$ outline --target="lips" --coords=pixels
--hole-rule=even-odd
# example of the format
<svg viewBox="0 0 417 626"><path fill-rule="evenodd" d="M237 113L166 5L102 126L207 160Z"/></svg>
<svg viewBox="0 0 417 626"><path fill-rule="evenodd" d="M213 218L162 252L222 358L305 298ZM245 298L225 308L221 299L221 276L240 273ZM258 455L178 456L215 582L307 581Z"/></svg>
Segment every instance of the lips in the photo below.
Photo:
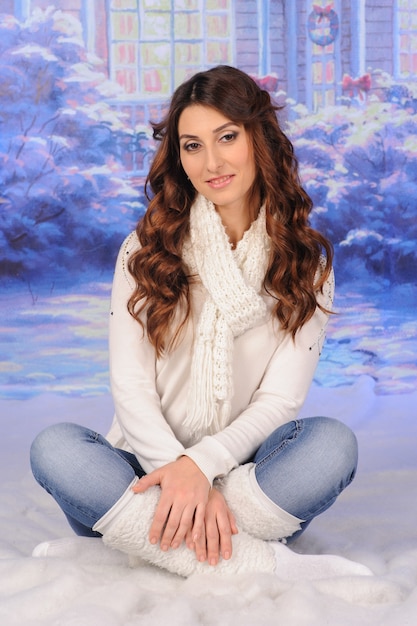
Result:
<svg viewBox="0 0 417 626"><path fill-rule="evenodd" d="M229 184L232 179L234 175L225 175L227 176L223 176L210 179L206 181L212 188L221 188Z"/></svg>

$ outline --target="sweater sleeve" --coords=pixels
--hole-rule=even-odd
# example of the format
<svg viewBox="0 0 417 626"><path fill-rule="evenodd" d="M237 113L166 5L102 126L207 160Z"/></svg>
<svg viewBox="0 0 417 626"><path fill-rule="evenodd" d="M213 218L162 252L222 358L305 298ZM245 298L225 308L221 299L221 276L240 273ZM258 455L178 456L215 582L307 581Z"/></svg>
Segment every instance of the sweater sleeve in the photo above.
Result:
<svg viewBox="0 0 417 626"><path fill-rule="evenodd" d="M125 241L120 250L116 265L112 291L109 330L109 351L111 387L117 420L124 438L137 455L141 465L147 473L177 459L184 452L184 447L178 440L162 414L160 398L157 392L155 376L156 360L155 351L139 323L133 319L127 309L127 303L134 287L133 279L127 268L128 257L138 248L137 234L133 233Z"/></svg>
<svg viewBox="0 0 417 626"><path fill-rule="evenodd" d="M200 468L210 481L219 476L225 475L238 465L251 459L256 451L272 432L281 425L296 418L304 402L314 375L324 341L328 315L317 307L313 317L298 331L294 341L290 333L284 334L269 362L260 385L253 395L250 404L232 423L223 430L213 435L206 436L196 444L188 448L185 452ZM332 273L318 297L319 301L327 310L331 310L334 291L334 277Z"/></svg>

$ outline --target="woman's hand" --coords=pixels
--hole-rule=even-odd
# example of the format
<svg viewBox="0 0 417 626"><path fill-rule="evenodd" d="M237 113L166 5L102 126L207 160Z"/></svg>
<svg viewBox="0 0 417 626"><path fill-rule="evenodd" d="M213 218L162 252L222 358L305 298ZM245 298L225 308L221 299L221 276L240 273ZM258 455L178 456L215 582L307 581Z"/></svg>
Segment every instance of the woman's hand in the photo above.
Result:
<svg viewBox="0 0 417 626"><path fill-rule="evenodd" d="M212 487L205 511L205 517L204 534L200 536L194 543L197 559L201 561L208 560L208 563L213 566L217 565L220 555L227 561L232 555L232 535L237 534L238 531L233 513L230 510L222 494L216 489Z"/></svg>
<svg viewBox="0 0 417 626"><path fill-rule="evenodd" d="M161 486L161 494L149 533L149 539L152 544L160 543L161 550L167 551L170 547L175 548L179 547L186 537L188 547L202 546L201 537L205 536L205 513L210 491L210 484L206 477L189 457L183 456L176 461L168 464L154 471L140 479L132 489L137 493L142 493L155 484ZM197 558L203 554L201 547L197 553Z"/></svg>
<svg viewBox="0 0 417 626"><path fill-rule="evenodd" d="M227 560L232 556L232 535L238 532L234 517L221 493L216 488L211 488L207 479L198 467L189 457L183 456L177 460L141 478L132 489L136 493L142 493L155 484L161 486L161 495L149 533L149 539L152 544L160 543L161 549L166 551L170 548L178 548L184 540L189 548L195 551L197 559L201 562L208 560L210 565L217 565L220 555Z"/></svg>

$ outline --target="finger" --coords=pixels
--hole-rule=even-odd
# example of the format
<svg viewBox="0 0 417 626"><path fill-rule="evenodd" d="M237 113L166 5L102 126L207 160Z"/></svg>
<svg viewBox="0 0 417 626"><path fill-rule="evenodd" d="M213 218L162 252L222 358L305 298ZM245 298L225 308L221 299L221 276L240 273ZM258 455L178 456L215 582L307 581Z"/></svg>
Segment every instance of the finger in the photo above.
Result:
<svg viewBox="0 0 417 626"><path fill-rule="evenodd" d="M208 563L212 566L214 566L218 564L220 553L220 541L219 530L217 524L216 518L211 517L206 520L206 534L207 556Z"/></svg>
<svg viewBox="0 0 417 626"><path fill-rule="evenodd" d="M231 531L233 535L238 534L239 531L237 525L234 514L229 509L228 512L229 521L230 525Z"/></svg>
<svg viewBox="0 0 417 626"><path fill-rule="evenodd" d="M194 540L196 557L199 562L205 562L207 559L207 547L205 529L203 528L202 532Z"/></svg>
<svg viewBox="0 0 417 626"><path fill-rule="evenodd" d="M155 510L155 513L149 531L149 540L151 544L156 545L162 537L169 516L170 510L170 505L161 498Z"/></svg>
<svg viewBox="0 0 417 626"><path fill-rule="evenodd" d="M149 487L160 484L160 476L158 472L152 472L149 474L144 476L136 482L132 489L136 493L142 493L146 491Z"/></svg>
<svg viewBox="0 0 417 626"><path fill-rule="evenodd" d="M232 554L232 529L230 521L229 516L225 516L227 517L222 517L217 520L219 534L220 552L223 558L223 559L227 560L231 558Z"/></svg>
<svg viewBox="0 0 417 626"><path fill-rule="evenodd" d="M179 518L175 516L174 511L171 511L162 538L161 543L169 542L170 546L175 549L179 547L186 537L193 525L194 510L192 506L187 506L182 511Z"/></svg>
<svg viewBox="0 0 417 626"><path fill-rule="evenodd" d="M201 504L197 506L194 516L194 521L192 529L192 542L194 545L194 549L196 553L197 560L204 562L207 558L206 540L205 527L205 506Z"/></svg>
<svg viewBox="0 0 417 626"><path fill-rule="evenodd" d="M185 542L187 546L187 548L191 550L195 550L195 543L194 539L193 530L194 529L190 528L187 533L185 538Z"/></svg>
<svg viewBox="0 0 417 626"><path fill-rule="evenodd" d="M167 517L160 542L162 550L168 550L170 546L177 548L183 541L187 533L192 526L194 513L194 507L191 505L184 506L179 503L174 503L171 508Z"/></svg>
<svg viewBox="0 0 417 626"><path fill-rule="evenodd" d="M205 538L205 505L199 504L195 509L193 526L192 529L193 537L193 541L197 541L203 534Z"/></svg>

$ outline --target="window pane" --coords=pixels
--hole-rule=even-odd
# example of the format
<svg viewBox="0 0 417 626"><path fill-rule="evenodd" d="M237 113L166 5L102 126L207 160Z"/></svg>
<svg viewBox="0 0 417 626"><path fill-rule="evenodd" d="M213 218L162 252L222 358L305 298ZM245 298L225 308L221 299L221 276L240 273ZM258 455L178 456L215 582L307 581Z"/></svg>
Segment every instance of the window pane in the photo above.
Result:
<svg viewBox="0 0 417 626"><path fill-rule="evenodd" d="M111 8L114 9L137 9L137 0L112 0L111 4Z"/></svg>
<svg viewBox="0 0 417 626"><path fill-rule="evenodd" d="M409 16L407 12L402 12L401 14L400 12L400 17L399 21L400 29L405 30L407 30L409 26Z"/></svg>
<svg viewBox="0 0 417 626"><path fill-rule="evenodd" d="M200 13L183 13L176 14L174 22L175 34L177 38L187 38L194 39L202 37L201 22Z"/></svg>
<svg viewBox="0 0 417 626"><path fill-rule="evenodd" d="M326 106L334 106L335 104L335 91L332 89L330 89L326 91L325 98Z"/></svg>
<svg viewBox="0 0 417 626"><path fill-rule="evenodd" d="M170 91L169 70L161 69L148 69L143 72L143 76L141 88L142 92L148 92L157 94L162 95L169 95Z"/></svg>
<svg viewBox="0 0 417 626"><path fill-rule="evenodd" d="M179 43L175 45L175 61L176 65L201 65L202 59L202 49L200 44Z"/></svg>
<svg viewBox="0 0 417 626"><path fill-rule="evenodd" d="M170 13L159 13L149 12L144 15L143 21L141 24L141 36L142 40L157 40L170 39Z"/></svg>
<svg viewBox="0 0 417 626"><path fill-rule="evenodd" d="M323 101L322 95L321 92L315 91L313 95L313 106L314 110L321 108Z"/></svg>
<svg viewBox="0 0 417 626"><path fill-rule="evenodd" d="M138 40L138 19L136 14L132 13L112 13L112 24L113 38L120 40Z"/></svg>
<svg viewBox="0 0 417 626"><path fill-rule="evenodd" d="M230 8L230 0L207 0L206 5L206 9L209 10L226 10Z"/></svg>
<svg viewBox="0 0 417 626"><path fill-rule="evenodd" d="M400 77L404 78L409 77L411 73L415 74L415 64L414 57L417 52L417 0L398 0L398 13L399 29L398 38L399 56L398 60L399 66L398 70Z"/></svg>
<svg viewBox="0 0 417 626"><path fill-rule="evenodd" d="M228 20L226 15L206 15L207 35L211 37L217 37L215 38L225 37L229 35Z"/></svg>
<svg viewBox="0 0 417 626"><path fill-rule="evenodd" d="M199 0L175 0L174 5L174 9L177 10L196 10L201 8Z"/></svg>
<svg viewBox="0 0 417 626"><path fill-rule="evenodd" d="M175 67L175 85L179 85L196 73L201 69L201 65L194 66L190 66L186 67Z"/></svg>
<svg viewBox="0 0 417 626"><path fill-rule="evenodd" d="M209 64L219 63L223 63L227 62L230 57L230 43L214 42L207 42L207 60Z"/></svg>
<svg viewBox="0 0 417 626"><path fill-rule="evenodd" d="M143 44L140 46L141 60L141 64L144 66L151 66L170 65L170 47L169 43L161 43L159 44Z"/></svg>
<svg viewBox="0 0 417 626"><path fill-rule="evenodd" d="M403 51L407 51L409 48L409 36L406 34L402 34L400 37L400 49Z"/></svg>
<svg viewBox="0 0 417 626"><path fill-rule="evenodd" d="M401 54L400 57L400 70L402 75L407 75L409 72L410 67L409 66L409 56L405 54Z"/></svg>
<svg viewBox="0 0 417 626"><path fill-rule="evenodd" d="M131 69L118 69L115 74L117 83L122 86L127 93L135 93L137 90L137 83L136 74L135 70Z"/></svg>
<svg viewBox="0 0 417 626"><path fill-rule="evenodd" d="M313 84L316 85L321 85L323 81L323 67L321 62L315 62L312 67L313 79Z"/></svg>
<svg viewBox="0 0 417 626"><path fill-rule="evenodd" d="M144 11L152 10L169 11L171 10L171 0L141 0L141 3L143 7Z"/></svg>
<svg viewBox="0 0 417 626"><path fill-rule="evenodd" d="M335 81L335 69L334 62L333 60L326 62L326 82L327 84L331 84L333 85Z"/></svg>
<svg viewBox="0 0 417 626"><path fill-rule="evenodd" d="M137 45L132 43L121 43L113 45L112 50L112 57L113 63L119 66L122 65L136 65L137 61Z"/></svg>
<svg viewBox="0 0 417 626"><path fill-rule="evenodd" d="M322 46L313 43L312 46L312 51L314 56L319 56L331 54L332 56L334 53L334 43L332 43L326 46Z"/></svg>

